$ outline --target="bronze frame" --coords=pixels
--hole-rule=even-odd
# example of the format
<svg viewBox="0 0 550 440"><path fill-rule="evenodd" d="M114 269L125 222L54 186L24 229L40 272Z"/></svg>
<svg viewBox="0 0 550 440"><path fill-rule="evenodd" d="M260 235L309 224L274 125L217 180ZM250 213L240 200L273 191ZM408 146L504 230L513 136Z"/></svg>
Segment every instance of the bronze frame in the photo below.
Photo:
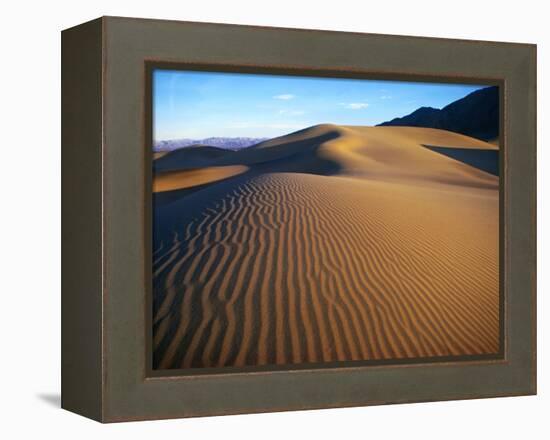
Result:
<svg viewBox="0 0 550 440"><path fill-rule="evenodd" d="M103 422L317 408L536 394L536 46L530 45L226 25L105 17L62 32L62 198L62 407ZM504 359L442 359L438 362L337 364L314 368L286 368L225 370L196 374L187 370L169 370L169 374L152 374L147 353L149 331L151 170L148 143L150 136L148 68L163 65L200 69L394 79L495 83L501 86L501 133L505 139L504 158L501 162L501 297L502 331L505 335Z"/></svg>

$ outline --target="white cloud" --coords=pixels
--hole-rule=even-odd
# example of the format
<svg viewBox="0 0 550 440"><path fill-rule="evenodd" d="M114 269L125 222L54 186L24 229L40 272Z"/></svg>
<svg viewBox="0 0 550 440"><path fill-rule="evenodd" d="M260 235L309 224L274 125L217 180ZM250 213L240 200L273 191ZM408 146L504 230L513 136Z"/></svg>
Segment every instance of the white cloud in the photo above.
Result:
<svg viewBox="0 0 550 440"><path fill-rule="evenodd" d="M392 99L392 96L388 95L384 95L380 96L380 99L384 100L391 99Z"/></svg>
<svg viewBox="0 0 550 440"><path fill-rule="evenodd" d="M362 102L356 102L354 103L341 103L339 104L345 107L345 108L355 110L359 110L367 108L369 105L368 103Z"/></svg>
<svg viewBox="0 0 550 440"><path fill-rule="evenodd" d="M274 99L283 100L290 100L295 98L295 95L291 94L279 94L281 95L277 95L273 96Z"/></svg>

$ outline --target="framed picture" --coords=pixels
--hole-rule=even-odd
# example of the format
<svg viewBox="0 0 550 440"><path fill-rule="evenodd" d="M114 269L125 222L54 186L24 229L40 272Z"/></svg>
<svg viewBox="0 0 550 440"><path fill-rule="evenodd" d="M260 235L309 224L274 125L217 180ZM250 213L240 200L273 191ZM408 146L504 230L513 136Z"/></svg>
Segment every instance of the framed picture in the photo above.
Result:
<svg viewBox="0 0 550 440"><path fill-rule="evenodd" d="M62 32L62 219L62 407L103 422L536 394L536 238L536 46L531 45L105 17Z"/></svg>

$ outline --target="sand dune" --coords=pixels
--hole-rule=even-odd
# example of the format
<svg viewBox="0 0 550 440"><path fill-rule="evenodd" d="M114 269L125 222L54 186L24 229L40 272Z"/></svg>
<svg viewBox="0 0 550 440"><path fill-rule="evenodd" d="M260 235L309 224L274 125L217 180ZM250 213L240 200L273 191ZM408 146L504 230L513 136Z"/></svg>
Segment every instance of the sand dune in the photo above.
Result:
<svg viewBox="0 0 550 440"><path fill-rule="evenodd" d="M197 145L194 145L161 154L157 153L154 162L154 168L155 172L163 172L187 169L192 169L206 166L210 166L213 159L219 158L227 155L231 155L233 151L216 147Z"/></svg>
<svg viewBox="0 0 550 440"><path fill-rule="evenodd" d="M426 144L450 147L495 150L495 145L441 130L406 127L347 127L321 125L226 155L214 156L199 174L213 167L246 167L246 171L207 186L155 209L154 290L154 365L159 368L177 368L309 363L334 361L392 359L496 353L499 349L498 229L498 177L422 146ZM185 184L187 171L177 175L178 185Z"/></svg>

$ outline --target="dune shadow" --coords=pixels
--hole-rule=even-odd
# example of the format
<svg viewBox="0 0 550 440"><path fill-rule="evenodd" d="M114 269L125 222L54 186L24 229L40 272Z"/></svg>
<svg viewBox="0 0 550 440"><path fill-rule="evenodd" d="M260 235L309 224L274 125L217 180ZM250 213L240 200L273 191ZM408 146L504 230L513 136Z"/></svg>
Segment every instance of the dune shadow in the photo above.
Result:
<svg viewBox="0 0 550 440"><path fill-rule="evenodd" d="M499 150L492 150L472 148L446 147L423 144L424 147L430 150L446 156L486 172L498 177L499 175Z"/></svg>

